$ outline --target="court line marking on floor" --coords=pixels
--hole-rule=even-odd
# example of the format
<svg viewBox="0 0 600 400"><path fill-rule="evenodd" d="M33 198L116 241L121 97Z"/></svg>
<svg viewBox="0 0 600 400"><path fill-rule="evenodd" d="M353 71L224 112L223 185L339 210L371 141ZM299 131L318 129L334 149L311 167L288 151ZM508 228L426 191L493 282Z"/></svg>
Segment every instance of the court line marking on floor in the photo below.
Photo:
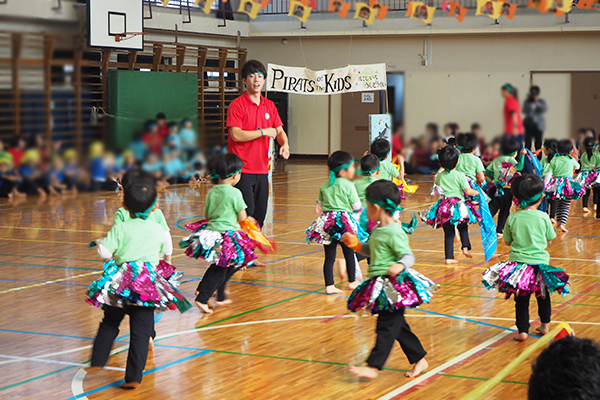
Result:
<svg viewBox="0 0 600 400"><path fill-rule="evenodd" d="M54 360L49 360L41 358L31 357L13 356L0 354L0 358L5 358L12 359L20 361L33 361L37 362L54 364L74 366L85 367L89 366L88 364ZM125 371L125 368L117 367L111 367L107 366L103 368L108 370L121 371Z"/></svg>
<svg viewBox="0 0 600 400"><path fill-rule="evenodd" d="M63 282L72 279L98 274L102 273L104 271L96 271L63 278L55 279L57 280L47 281L30 285L13 288L2 291L0 291L0 294L5 294L10 292L14 292L27 289L39 287L59 282Z"/></svg>
<svg viewBox="0 0 600 400"><path fill-rule="evenodd" d="M416 378L410 382L398 388L379 398L378 400L390 400L402 393L420 384L434 376L441 374L446 369L461 362L480 351L493 344L503 339L511 333L510 331L500 333L467 351L429 371L429 372Z"/></svg>

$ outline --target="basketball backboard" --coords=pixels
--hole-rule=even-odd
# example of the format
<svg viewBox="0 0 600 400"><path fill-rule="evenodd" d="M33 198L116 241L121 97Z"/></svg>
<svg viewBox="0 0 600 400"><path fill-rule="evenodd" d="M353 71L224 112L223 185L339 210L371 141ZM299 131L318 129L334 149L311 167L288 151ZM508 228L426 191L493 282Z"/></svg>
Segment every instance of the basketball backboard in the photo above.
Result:
<svg viewBox="0 0 600 400"><path fill-rule="evenodd" d="M143 32L143 13L142 0L88 0L89 36L89 43L90 47L95 47L138 50L143 50L143 35L133 35L127 40L120 40L124 33Z"/></svg>

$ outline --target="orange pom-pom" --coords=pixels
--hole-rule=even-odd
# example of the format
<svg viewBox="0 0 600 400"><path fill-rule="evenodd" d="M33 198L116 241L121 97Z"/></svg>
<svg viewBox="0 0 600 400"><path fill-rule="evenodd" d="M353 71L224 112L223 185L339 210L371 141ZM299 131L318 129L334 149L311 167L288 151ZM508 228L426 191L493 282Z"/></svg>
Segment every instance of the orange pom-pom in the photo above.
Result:
<svg viewBox="0 0 600 400"><path fill-rule="evenodd" d="M349 233L345 233L342 237L341 239L344 244L355 251L360 251L362 247L362 245L357 236L353 234Z"/></svg>

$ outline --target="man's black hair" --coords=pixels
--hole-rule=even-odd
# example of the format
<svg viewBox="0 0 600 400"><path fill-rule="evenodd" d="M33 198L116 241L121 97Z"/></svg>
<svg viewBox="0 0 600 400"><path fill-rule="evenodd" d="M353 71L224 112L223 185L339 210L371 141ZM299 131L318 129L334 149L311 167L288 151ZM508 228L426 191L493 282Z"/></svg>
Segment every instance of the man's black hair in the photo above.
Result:
<svg viewBox="0 0 600 400"><path fill-rule="evenodd" d="M478 139L476 135L472 133L462 133L458 135L457 140L458 145L462 148L459 150L463 153L471 153L477 147L478 143Z"/></svg>
<svg viewBox="0 0 600 400"><path fill-rule="evenodd" d="M434 136L437 136L438 134L438 125L435 123L431 123L431 122L426 124L426 129L430 130L432 131Z"/></svg>
<svg viewBox="0 0 600 400"><path fill-rule="evenodd" d="M361 166L361 170L364 172L374 172L378 169L380 165L380 161L379 159L376 155L372 154L366 154L366 155L362 157L360 162Z"/></svg>
<svg viewBox="0 0 600 400"><path fill-rule="evenodd" d="M242 68L242 78L246 78L249 75L258 72L262 73L265 78L267 77L267 72L265 67L263 63L257 60L249 60L244 63L244 64Z"/></svg>
<svg viewBox="0 0 600 400"><path fill-rule="evenodd" d="M519 201L527 200L536 195L540 193L544 190L544 183L542 179L538 176L534 174L524 174L514 178L511 183L511 188L513 196Z"/></svg>
<svg viewBox="0 0 600 400"><path fill-rule="evenodd" d="M226 179L236 172L243 168L243 162L235 153L227 153L225 154L217 154L213 156L208 160L207 165L208 172L211 177L211 182L218 185L219 179Z"/></svg>
<svg viewBox="0 0 600 400"><path fill-rule="evenodd" d="M471 126L471 132L472 132L478 129L481 129L481 127L479 123L473 123Z"/></svg>
<svg viewBox="0 0 600 400"><path fill-rule="evenodd" d="M147 180L141 180L139 181L130 182L124 192L123 203L132 216L136 213L148 210L156 200L157 192L154 183Z"/></svg>
<svg viewBox="0 0 600 400"><path fill-rule="evenodd" d="M174 127L178 126L178 123L174 121L172 121L167 124L167 126L170 130L171 129Z"/></svg>
<svg viewBox="0 0 600 400"><path fill-rule="evenodd" d="M460 153L455 147L451 146L447 146L439 151L439 160L441 167L447 170L451 170L455 169L459 159Z"/></svg>
<svg viewBox="0 0 600 400"><path fill-rule="evenodd" d="M529 380L528 400L547 400L551 399L564 400L595 400L600 399L600 346L592 340L568 336L552 342L538 357L532 365L532 373Z"/></svg>
<svg viewBox="0 0 600 400"><path fill-rule="evenodd" d="M164 113L161 112L156 115L156 120L161 119L165 119L166 121L166 117Z"/></svg>
<svg viewBox="0 0 600 400"><path fill-rule="evenodd" d="M336 151L331 154L327 162L327 166L332 171L345 164L354 160L354 157L350 153L343 151ZM339 171L334 171L336 176L339 177Z"/></svg>
<svg viewBox="0 0 600 400"><path fill-rule="evenodd" d="M548 155L548 163L551 162L552 158L557 154L558 148L558 141L555 139L546 139L543 144L543 147L550 150L549 154Z"/></svg>
<svg viewBox="0 0 600 400"><path fill-rule="evenodd" d="M557 150L559 154L569 154L573 149L573 145L571 141L567 139L566 139L558 141Z"/></svg>
<svg viewBox="0 0 600 400"><path fill-rule="evenodd" d="M388 140L383 138L379 138L372 143L370 148L370 152L378 157L381 162L387 157L391 150L391 146Z"/></svg>
<svg viewBox="0 0 600 400"><path fill-rule="evenodd" d="M384 180L377 180L369 185L366 190L366 198L370 203L369 199L385 204L387 203L387 199L391 200L394 204L399 205L401 201L401 196L400 192L397 187L392 181ZM394 214L394 212L390 210L384 210L390 216Z"/></svg>
<svg viewBox="0 0 600 400"><path fill-rule="evenodd" d="M539 87L540 86L535 86L535 85L530 87L530 94L533 95L538 95L542 92L541 91Z"/></svg>
<svg viewBox="0 0 600 400"><path fill-rule="evenodd" d="M519 151L520 147L521 147L517 141L517 140L510 136L504 136L501 141L501 145L500 146L502 155L509 156Z"/></svg>

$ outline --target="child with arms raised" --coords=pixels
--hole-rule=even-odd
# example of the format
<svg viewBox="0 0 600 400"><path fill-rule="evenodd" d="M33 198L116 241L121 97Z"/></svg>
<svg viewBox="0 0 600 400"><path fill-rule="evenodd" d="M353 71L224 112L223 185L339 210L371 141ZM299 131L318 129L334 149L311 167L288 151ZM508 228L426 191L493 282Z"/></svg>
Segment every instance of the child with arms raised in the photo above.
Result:
<svg viewBox="0 0 600 400"><path fill-rule="evenodd" d="M306 230L306 236L308 244L312 241L323 244L325 256L323 269L326 289L327 294L341 293L342 291L334 286L333 266L335 262L337 245L343 233L348 232L358 235L361 240L366 240L366 234L352 215L353 212L360 211L362 207L356 188L351 181L355 174L354 158L350 153L342 151L336 151L328 158L328 164L330 175L320 188L316 210L317 214L321 214ZM350 289L356 288L360 282L356 282L354 251L342 243L340 243L346 263L348 280Z"/></svg>
<svg viewBox="0 0 600 400"><path fill-rule="evenodd" d="M137 388L142 380L142 375L147 359L150 338L154 328L154 310L179 309L181 313L192 307L182 294L157 272L157 267L164 242L163 227L148 218L156 208L156 189L152 183L145 181L140 181L129 184L124 194L124 207L130 214L130 220L112 226L105 238L98 242L98 252L105 261L103 275L89 287L87 302L95 306L102 306L105 315L94 341L91 364L87 371L91 374L102 369L107 363L113 343L119 332L119 326L126 313L130 318L131 337L124 382L120 387L130 389Z"/></svg>
<svg viewBox="0 0 600 400"><path fill-rule="evenodd" d="M487 269L483 274L483 283L489 289L497 287L499 291L506 294L506 299L513 295L515 299L516 323L518 334L514 340L522 341L527 338L530 325L529 308L531 293L536 295L541 326L537 330L542 335L548 333L551 316L551 305L550 292L558 291L563 296L569 293L567 286L568 276L562 269L548 265L550 257L546 249L550 241L556 237L552 224L547 214L537 210L539 204L543 195L544 187L543 181L537 175L528 174L514 178L512 185L512 192L520 209L509 216L503 235L505 243L510 246L509 261L501 262Z"/></svg>
<svg viewBox="0 0 600 400"><path fill-rule="evenodd" d="M425 302L429 302L435 284L424 276L411 269L415 259L410 248L407 235L399 223L394 220L394 213L401 210L399 206L401 200L399 190L392 182L380 180L371 184L366 191L367 212L370 220L377 222L367 243L362 246L355 236L347 233L342 236L343 242L370 257L369 278L357 287L352 293L348 301L348 309L355 312L365 307L373 314L378 314L376 330L377 336L375 345L366 361L367 365L359 367L350 365L350 372L360 377L376 378L383 367L393 347L394 342L398 341L413 368L404 375L410 378L417 376L427 368L428 364L424 357L427 353L418 338L411 330L404 317L405 307L416 307Z"/></svg>
<svg viewBox="0 0 600 400"><path fill-rule="evenodd" d="M464 173L457 171L456 167L459 162L459 151L451 146L447 146L440 151L439 160L443 169L435 178L434 192L441 197L432 207L420 213L423 221L434 228L443 227L445 239L445 264L454 264L459 262L454 259L454 249L455 225L459 231L463 253L468 259L473 257L470 252L471 248L468 232L468 224L478 222L481 218L473 202L465 200L465 196L478 196L478 192L471 188Z"/></svg>

